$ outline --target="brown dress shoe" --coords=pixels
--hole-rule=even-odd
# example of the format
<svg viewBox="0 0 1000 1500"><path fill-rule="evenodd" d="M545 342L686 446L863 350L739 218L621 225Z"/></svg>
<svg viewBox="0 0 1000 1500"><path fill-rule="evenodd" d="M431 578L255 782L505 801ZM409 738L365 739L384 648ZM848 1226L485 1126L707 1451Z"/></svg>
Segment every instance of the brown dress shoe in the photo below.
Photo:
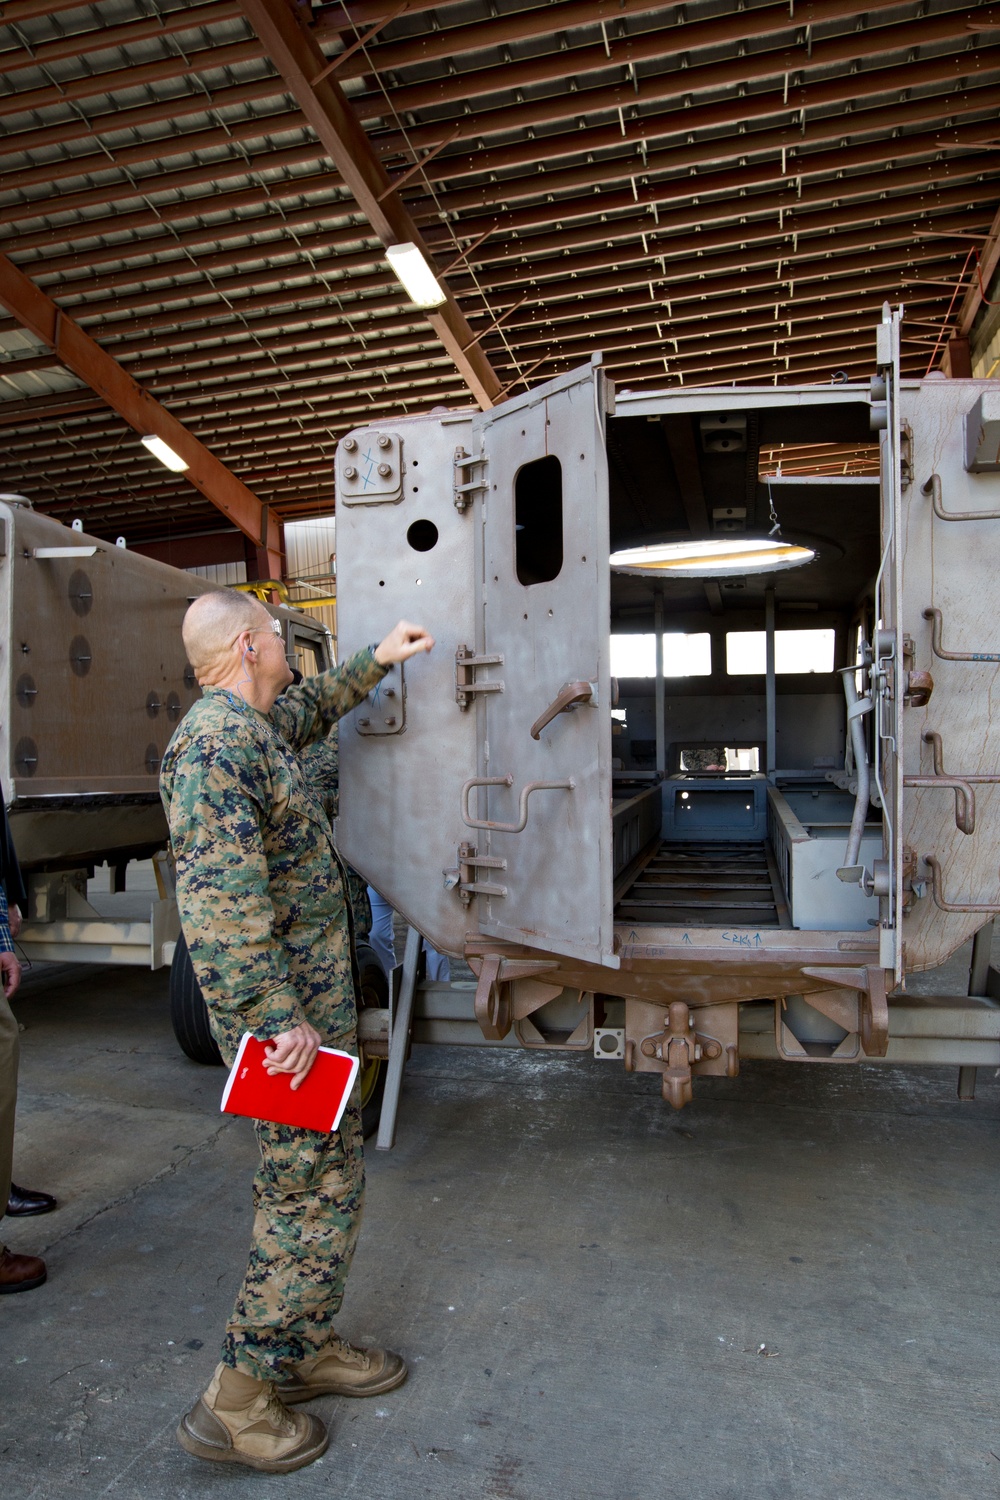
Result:
<svg viewBox="0 0 1000 1500"><path fill-rule="evenodd" d="M277 1391L282 1401L289 1405L300 1403L325 1395L360 1397L384 1394L403 1383L407 1375L407 1368L401 1356L388 1350L356 1347L334 1335L316 1357L294 1366L290 1380L277 1386Z"/></svg>
<svg viewBox="0 0 1000 1500"><path fill-rule="evenodd" d="M45 1282L47 1274L44 1261L38 1257L15 1254L0 1246L0 1294L23 1292L37 1287Z"/></svg>
<svg viewBox="0 0 1000 1500"><path fill-rule="evenodd" d="M24 1216L42 1214L53 1211L57 1206L57 1200L52 1195L22 1188L11 1182L6 1210L6 1216Z"/></svg>
<svg viewBox="0 0 1000 1500"><path fill-rule="evenodd" d="M204 1394L182 1420L177 1430L178 1440L188 1453L206 1460L235 1463L266 1473L287 1473L307 1465L325 1453L329 1440L325 1425L315 1416L290 1412L276 1396L273 1383L260 1381L221 1362Z"/></svg>

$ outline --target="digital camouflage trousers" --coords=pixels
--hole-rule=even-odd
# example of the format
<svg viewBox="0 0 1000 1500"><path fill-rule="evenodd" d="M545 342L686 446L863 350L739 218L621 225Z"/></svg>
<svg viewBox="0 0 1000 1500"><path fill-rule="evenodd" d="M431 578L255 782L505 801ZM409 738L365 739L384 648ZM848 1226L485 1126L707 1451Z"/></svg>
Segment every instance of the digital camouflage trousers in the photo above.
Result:
<svg viewBox="0 0 1000 1500"><path fill-rule="evenodd" d="M364 1183L363 1142L357 1087L337 1130L329 1135L261 1121L254 1122L261 1158L253 1189L255 1213L248 1268L227 1327L222 1353L223 1361L262 1381L286 1378L288 1365L316 1355L333 1333L333 1320L341 1307L346 1279L360 1229Z"/></svg>

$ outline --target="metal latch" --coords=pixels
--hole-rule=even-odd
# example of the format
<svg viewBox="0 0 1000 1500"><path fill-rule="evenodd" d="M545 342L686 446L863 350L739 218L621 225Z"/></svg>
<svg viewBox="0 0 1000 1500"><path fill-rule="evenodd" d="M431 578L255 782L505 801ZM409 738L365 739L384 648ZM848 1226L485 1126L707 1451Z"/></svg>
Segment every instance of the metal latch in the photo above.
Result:
<svg viewBox="0 0 1000 1500"><path fill-rule="evenodd" d="M456 701L461 709L469 707L470 695L478 693L495 693L504 691L504 684L502 680L496 679L479 682L475 680L477 668L504 664L503 654L476 655L468 646L461 644L456 651Z"/></svg>

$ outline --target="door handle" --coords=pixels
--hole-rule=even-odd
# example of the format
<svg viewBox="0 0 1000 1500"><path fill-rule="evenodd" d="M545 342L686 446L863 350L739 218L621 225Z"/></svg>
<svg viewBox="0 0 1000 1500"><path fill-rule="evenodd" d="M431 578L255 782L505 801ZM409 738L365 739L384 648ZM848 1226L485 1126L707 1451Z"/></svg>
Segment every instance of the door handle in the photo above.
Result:
<svg viewBox="0 0 1000 1500"><path fill-rule="evenodd" d="M534 740L538 740L542 729L558 715L583 703L596 703L596 684L584 681L574 681L566 684L549 706L531 727L530 734Z"/></svg>
<svg viewBox="0 0 1000 1500"><path fill-rule="evenodd" d="M512 773L505 776L473 778L464 783L462 790L462 815L464 823L470 828L490 830L496 832L518 833L524 830L527 824L528 811L527 807L528 799L533 792L541 790L575 790L576 783L573 778L563 781L534 781L525 784L520 793L517 821L507 823L473 818L469 801L471 792L478 786L512 786L514 781Z"/></svg>

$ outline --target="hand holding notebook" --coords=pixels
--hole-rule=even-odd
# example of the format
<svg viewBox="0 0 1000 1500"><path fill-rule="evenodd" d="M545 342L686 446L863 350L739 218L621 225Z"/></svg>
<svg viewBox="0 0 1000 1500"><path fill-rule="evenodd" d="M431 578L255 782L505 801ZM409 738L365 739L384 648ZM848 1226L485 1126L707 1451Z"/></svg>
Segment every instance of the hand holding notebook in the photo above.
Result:
<svg viewBox="0 0 1000 1500"><path fill-rule="evenodd" d="M297 1089L292 1090L292 1075L288 1073L268 1074L268 1044L247 1033L243 1037L222 1097L221 1111L322 1132L331 1132L337 1129L359 1069L359 1059L336 1049L320 1046L312 1067Z"/></svg>

